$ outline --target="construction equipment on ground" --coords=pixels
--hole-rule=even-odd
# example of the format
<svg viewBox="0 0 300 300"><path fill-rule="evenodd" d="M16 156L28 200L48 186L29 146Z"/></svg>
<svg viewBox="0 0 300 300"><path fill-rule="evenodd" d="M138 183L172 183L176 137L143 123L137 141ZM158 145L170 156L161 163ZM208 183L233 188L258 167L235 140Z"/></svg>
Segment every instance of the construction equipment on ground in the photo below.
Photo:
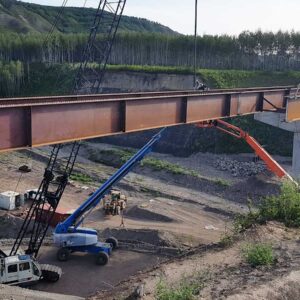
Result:
<svg viewBox="0 0 300 300"><path fill-rule="evenodd" d="M107 239L104 243L98 241L97 233L96 229L80 227L84 220L103 199L107 195L114 185L127 175L137 163L141 161L153 148L160 139L165 128L158 132L153 138L131 158L116 172L97 190L73 213L63 222L57 225L53 234L54 240L54 244L59 248L57 255L58 260L63 261L68 260L70 253L78 252L91 253L97 255L96 263L100 265L105 265L108 261L113 249L117 248L119 242L113 237Z"/></svg>
<svg viewBox="0 0 300 300"><path fill-rule="evenodd" d="M111 216L119 215L124 212L127 206L127 197L119 191L115 190L111 190L104 198L103 203L103 208L105 215L113 215Z"/></svg>
<svg viewBox="0 0 300 300"><path fill-rule="evenodd" d="M37 282L43 280L50 282L54 282L58 281L61 276L62 272L61 268L52 265L44 264L39 264L32 256L28 255L21 254L13 255L9 255L3 251L0 250L0 283L3 284L16 285L27 286Z"/></svg>
<svg viewBox="0 0 300 300"><path fill-rule="evenodd" d="M259 142L254 139L250 134L242 130L242 129L227 122L219 119L220 120L208 121L199 123L195 126L202 128L215 128L236 138L245 140L250 147L254 150L256 154L261 160L265 162L266 165L270 171L280 178L285 178L295 183L294 179L288 173L288 172L283 169L259 143Z"/></svg>
<svg viewBox="0 0 300 300"><path fill-rule="evenodd" d="M37 191L34 195L34 198L16 239L10 253L6 253L0 250L1 266L1 270L0 283L15 284L28 284L39 280L44 279L54 282L58 280L62 274L62 270L56 266L44 265L40 265L35 261L43 241L54 216L59 203L73 169L80 146L80 143L76 141L72 144L70 154L63 164L58 158L62 145L58 144L53 147L42 181ZM93 81L90 88L94 93L99 92L106 66L126 2L126 0L111 1L107 0L103 1L101 0L98 7L90 33L89 39L83 54L81 63L75 80L73 93L78 94L82 88L86 88L87 80L86 72L89 72L87 65L92 56L96 54L99 65L99 73L94 74ZM20 255L20 247L24 242L24 237L30 236L25 255ZM104 35L103 43L97 46L95 42L98 32ZM59 19L62 14L66 1L64 0L63 4L58 16ZM49 34L51 35L56 25L56 20ZM105 28L105 32L99 32L99 30ZM108 243L107 250L111 246ZM114 239L109 242L115 243Z"/></svg>

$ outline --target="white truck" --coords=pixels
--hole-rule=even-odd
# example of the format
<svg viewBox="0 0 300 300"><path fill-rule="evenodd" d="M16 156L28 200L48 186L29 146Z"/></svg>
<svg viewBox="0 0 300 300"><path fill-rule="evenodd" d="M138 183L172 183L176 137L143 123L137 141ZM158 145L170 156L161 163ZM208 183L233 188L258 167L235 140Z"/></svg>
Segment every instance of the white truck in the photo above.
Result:
<svg viewBox="0 0 300 300"><path fill-rule="evenodd" d="M61 276L62 272L61 268L54 266L46 264L40 264L36 261L29 255L21 255L7 256L4 252L0 250L1 254L0 263L0 283L5 284L11 285L28 286L33 284L41 280L49 281L54 282L58 281Z"/></svg>

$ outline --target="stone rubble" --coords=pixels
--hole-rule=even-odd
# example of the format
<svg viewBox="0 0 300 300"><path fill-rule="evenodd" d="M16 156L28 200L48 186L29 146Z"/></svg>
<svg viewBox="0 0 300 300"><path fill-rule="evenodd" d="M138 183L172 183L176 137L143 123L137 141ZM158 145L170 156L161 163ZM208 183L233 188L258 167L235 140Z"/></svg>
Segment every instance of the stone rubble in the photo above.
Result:
<svg viewBox="0 0 300 300"><path fill-rule="evenodd" d="M233 177L249 177L263 172L267 169L264 163L259 161L257 162L241 162L236 160L232 160L228 158L225 157L218 159L214 162L214 167L219 170L224 171L229 171Z"/></svg>

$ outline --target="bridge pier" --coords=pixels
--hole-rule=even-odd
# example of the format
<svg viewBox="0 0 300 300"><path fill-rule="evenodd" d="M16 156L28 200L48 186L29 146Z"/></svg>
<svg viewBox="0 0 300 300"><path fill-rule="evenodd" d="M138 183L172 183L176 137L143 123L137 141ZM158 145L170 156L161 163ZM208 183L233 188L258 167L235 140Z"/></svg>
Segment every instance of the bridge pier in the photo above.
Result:
<svg viewBox="0 0 300 300"><path fill-rule="evenodd" d="M272 126L280 128L287 131L293 132L294 136L293 143L293 149L292 170L292 175L297 178L300 179L300 121L296 121L291 123L286 122L286 117L285 113L265 112L261 112L263 113L259 113L255 114L254 118L258 121Z"/></svg>

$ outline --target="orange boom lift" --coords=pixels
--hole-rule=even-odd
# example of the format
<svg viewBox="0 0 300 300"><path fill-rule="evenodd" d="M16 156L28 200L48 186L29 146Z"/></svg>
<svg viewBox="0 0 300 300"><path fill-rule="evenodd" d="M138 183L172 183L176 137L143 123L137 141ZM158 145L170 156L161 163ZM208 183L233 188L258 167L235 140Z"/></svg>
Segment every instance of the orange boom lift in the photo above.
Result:
<svg viewBox="0 0 300 300"><path fill-rule="evenodd" d="M264 161L270 171L272 172L280 178L286 178L294 182L293 178L281 167L271 156L254 138L240 128L229 123L225 121L218 119L220 120L201 122L195 125L198 127L203 128L215 128L219 129L219 130L239 139L242 139L246 141L250 147L254 150L256 154L260 159Z"/></svg>

